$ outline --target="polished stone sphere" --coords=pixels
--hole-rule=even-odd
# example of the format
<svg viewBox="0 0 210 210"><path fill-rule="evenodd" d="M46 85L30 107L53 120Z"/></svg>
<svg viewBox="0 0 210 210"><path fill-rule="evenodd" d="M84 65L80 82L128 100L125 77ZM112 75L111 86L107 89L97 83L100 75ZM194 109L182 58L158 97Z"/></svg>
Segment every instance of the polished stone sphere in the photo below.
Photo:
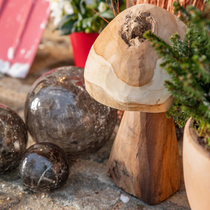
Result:
<svg viewBox="0 0 210 210"><path fill-rule="evenodd" d="M83 156L96 151L104 145L110 137L116 124L117 114L116 110L101 104L92 98L85 89L84 82L84 69L77 67L61 67L45 74L34 83L27 97L25 105L25 120L29 131L33 138L37 142L51 142L60 146L67 154L71 158L75 158L81 156Z"/></svg>
<svg viewBox="0 0 210 210"><path fill-rule="evenodd" d="M59 188L65 184L67 180L69 175L69 171L68 158L64 151L56 145L51 143L44 142L33 145L26 150L21 159L19 167L19 173L22 180L25 185L30 189L34 191L46 192L55 190L55 189Z"/></svg>
<svg viewBox="0 0 210 210"><path fill-rule="evenodd" d="M27 144L28 139L27 128L25 124L18 114L4 105L0 104L0 174L7 173L5 172L10 171L15 168L18 164L23 153L25 152Z"/></svg>

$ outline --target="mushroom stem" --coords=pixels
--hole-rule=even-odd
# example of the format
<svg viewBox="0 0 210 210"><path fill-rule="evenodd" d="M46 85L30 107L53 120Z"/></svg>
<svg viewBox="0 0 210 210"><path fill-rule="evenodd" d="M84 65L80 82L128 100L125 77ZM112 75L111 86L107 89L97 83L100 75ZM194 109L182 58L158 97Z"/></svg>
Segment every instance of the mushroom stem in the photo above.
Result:
<svg viewBox="0 0 210 210"><path fill-rule="evenodd" d="M107 168L107 173L118 187L139 198L149 204L156 204L164 200L174 193L180 188L181 182L181 169L180 160L174 123L173 119L168 119L165 113L150 113L126 111L124 114L119 130L113 145Z"/></svg>

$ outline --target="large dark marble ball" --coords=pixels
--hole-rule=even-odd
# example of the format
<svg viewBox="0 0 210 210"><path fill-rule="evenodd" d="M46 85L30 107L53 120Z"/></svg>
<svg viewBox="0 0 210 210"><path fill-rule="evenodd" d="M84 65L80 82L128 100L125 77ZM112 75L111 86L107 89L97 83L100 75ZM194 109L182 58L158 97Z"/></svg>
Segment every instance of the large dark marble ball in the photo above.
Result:
<svg viewBox="0 0 210 210"><path fill-rule="evenodd" d="M33 85L27 97L25 105L25 120L30 133L36 142L51 142L57 144L66 152L69 157L74 158L79 156L83 156L89 153L96 151L104 145L112 133L115 126L117 117L116 110L101 104L92 98L85 89L84 82L84 71L82 68L74 67L63 67L51 71L39 78Z"/></svg>
<svg viewBox="0 0 210 210"><path fill-rule="evenodd" d="M33 145L26 150L21 159L19 167L19 173L22 180L25 185L30 189L34 191L38 191L45 192L52 191L63 186L66 182L68 178L69 174L68 157L62 149L56 145L51 143L44 142Z"/></svg>
<svg viewBox="0 0 210 210"><path fill-rule="evenodd" d="M23 153L25 152L27 144L28 138L27 129L25 124L18 114L17 114L12 110L7 107L7 106L0 104L0 174L2 174L15 168L18 164Z"/></svg>

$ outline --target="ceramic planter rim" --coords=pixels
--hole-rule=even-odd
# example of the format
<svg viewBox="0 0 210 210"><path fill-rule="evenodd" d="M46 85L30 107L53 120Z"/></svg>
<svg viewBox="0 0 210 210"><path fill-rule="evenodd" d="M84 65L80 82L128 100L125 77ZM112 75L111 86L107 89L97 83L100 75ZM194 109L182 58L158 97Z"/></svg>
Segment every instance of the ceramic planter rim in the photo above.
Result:
<svg viewBox="0 0 210 210"><path fill-rule="evenodd" d="M184 134L185 132L187 136L187 134L189 135L191 144L195 147L200 154L204 155L208 158L210 159L210 152L206 149L205 149L203 145L200 145L197 139L197 135L198 136L195 131L191 126L193 122L193 118L191 118L193 117L189 118L185 126L185 130Z"/></svg>

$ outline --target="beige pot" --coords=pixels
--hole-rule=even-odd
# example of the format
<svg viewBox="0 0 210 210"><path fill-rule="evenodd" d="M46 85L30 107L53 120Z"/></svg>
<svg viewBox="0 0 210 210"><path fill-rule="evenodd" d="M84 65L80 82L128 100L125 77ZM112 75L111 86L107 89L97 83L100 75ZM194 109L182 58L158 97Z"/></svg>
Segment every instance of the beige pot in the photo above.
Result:
<svg viewBox="0 0 210 210"><path fill-rule="evenodd" d="M197 135L194 130L190 126L192 121L191 117L187 122L184 132L183 158L184 176L185 183L187 195L192 210L210 210L210 153L206 150L198 143L197 139Z"/></svg>

